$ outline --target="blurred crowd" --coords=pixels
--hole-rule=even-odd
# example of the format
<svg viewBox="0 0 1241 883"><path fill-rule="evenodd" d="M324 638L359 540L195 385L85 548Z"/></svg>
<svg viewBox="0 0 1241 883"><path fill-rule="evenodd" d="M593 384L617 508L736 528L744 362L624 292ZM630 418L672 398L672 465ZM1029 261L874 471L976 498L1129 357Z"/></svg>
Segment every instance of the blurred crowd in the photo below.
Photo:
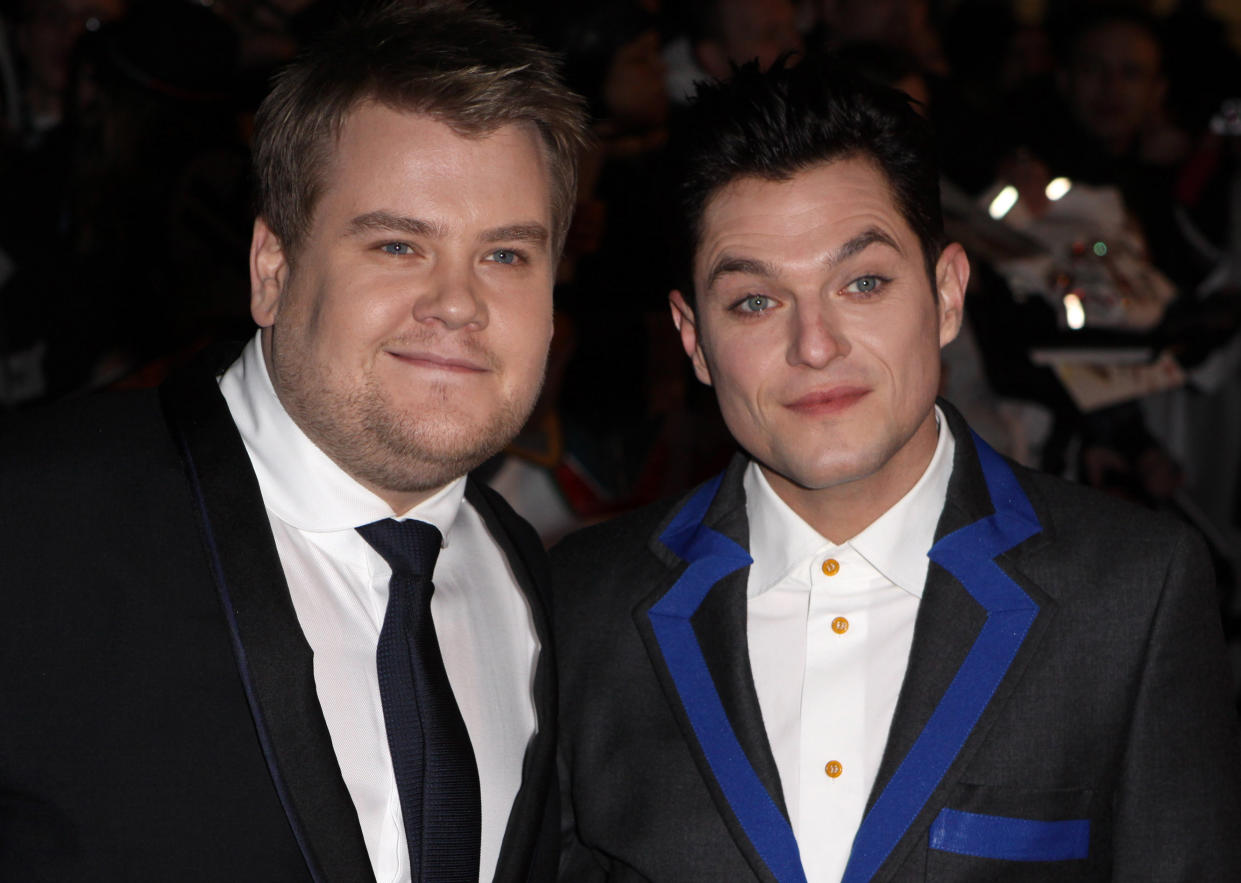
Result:
<svg viewBox="0 0 1241 883"><path fill-rule="evenodd" d="M1075 0L494 0L493 5L562 55L566 78L589 102L596 140L583 161L576 216L558 276L556 333L543 398L521 437L485 470L550 542L576 526L685 488L719 468L732 450L708 391L694 381L668 319L667 292L688 282L676 244L683 233L664 226L662 148L697 80L728 77L735 63L832 51L876 79L908 92L935 123L941 146L944 202L951 235L965 242L974 264L966 333L946 351L945 392L992 444L1018 459L1147 503L1179 510L1208 532L1226 577L1241 554L1238 508L1241 468L1241 66L1236 48L1241 19L1228 21L1206 2L1100 4ZM251 117L273 74L336 15L360 5L339 0L0 0L0 423L38 403L103 387L150 384L210 340L249 334L247 255L251 225L248 138Z"/></svg>

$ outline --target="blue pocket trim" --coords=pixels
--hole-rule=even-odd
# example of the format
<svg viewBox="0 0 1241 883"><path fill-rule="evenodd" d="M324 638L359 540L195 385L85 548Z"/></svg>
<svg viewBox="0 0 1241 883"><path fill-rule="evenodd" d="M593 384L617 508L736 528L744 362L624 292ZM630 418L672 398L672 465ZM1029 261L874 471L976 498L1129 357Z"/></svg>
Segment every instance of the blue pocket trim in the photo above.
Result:
<svg viewBox="0 0 1241 883"><path fill-rule="evenodd" d="M939 813L930 830L930 849L986 858L1019 861L1062 861L1084 859L1089 856L1090 820L1041 821L965 812L946 808Z"/></svg>

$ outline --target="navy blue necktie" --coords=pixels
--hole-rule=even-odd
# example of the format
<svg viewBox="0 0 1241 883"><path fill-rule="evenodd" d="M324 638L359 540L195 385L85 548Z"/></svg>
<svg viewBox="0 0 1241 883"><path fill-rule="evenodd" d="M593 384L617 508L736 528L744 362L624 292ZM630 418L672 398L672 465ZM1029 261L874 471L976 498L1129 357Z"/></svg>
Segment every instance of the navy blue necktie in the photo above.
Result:
<svg viewBox="0 0 1241 883"><path fill-rule="evenodd" d="M381 701L410 855L411 880L423 883L453 883L478 880L480 853L480 794L477 768L469 737L446 675L431 614L432 576L442 537L437 527L421 521L384 519L356 529L392 568L387 608L377 647L377 666Z"/></svg>

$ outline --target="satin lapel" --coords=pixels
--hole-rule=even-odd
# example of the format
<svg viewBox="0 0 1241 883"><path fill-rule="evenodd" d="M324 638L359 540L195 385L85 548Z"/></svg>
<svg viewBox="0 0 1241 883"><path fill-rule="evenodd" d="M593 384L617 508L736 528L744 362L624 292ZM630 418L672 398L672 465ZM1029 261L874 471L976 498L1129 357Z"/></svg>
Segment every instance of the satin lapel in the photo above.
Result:
<svg viewBox="0 0 1241 883"><path fill-rule="evenodd" d="M759 879L766 881L805 881L797 846L783 803L778 774L764 729L748 659L746 629L746 569L752 561L744 546L746 534L741 476L745 463L738 458L725 474L701 487L660 530L655 549L673 566L668 584L659 587L635 609L634 616L674 712L722 818Z"/></svg>
<svg viewBox="0 0 1241 883"><path fill-rule="evenodd" d="M1025 662L1014 664L1020 650L1030 650L1043 628L1031 629L1049 601L1035 586L1020 586L996 559L1042 531L1040 522L1009 466L948 408L958 448L948 502L929 556L932 562L917 622L909 663L872 802L858 832L843 880L848 883L888 878L946 800L953 764L959 771L989 727Z"/></svg>
<svg viewBox="0 0 1241 883"><path fill-rule="evenodd" d="M341 774L316 695L311 651L297 620L252 467L209 365L199 362L161 387L161 399L173 437L179 445L197 505L204 546L232 636L239 672L272 779L314 881L374 881L372 870L354 806Z"/></svg>
<svg viewBox="0 0 1241 883"><path fill-rule="evenodd" d="M494 881L524 881L535 865L533 857L537 845L551 786L555 776L555 710L556 687L548 612L539 584L546 585L549 578L545 564L529 559L531 554L544 555L542 548L532 530L528 540L533 546L528 548L516 542L493 505L489 494L471 478L467 484L466 497L481 515L489 533L501 548L528 601L540 648L533 685L538 729L525 754L523 765L522 784L510 812Z"/></svg>

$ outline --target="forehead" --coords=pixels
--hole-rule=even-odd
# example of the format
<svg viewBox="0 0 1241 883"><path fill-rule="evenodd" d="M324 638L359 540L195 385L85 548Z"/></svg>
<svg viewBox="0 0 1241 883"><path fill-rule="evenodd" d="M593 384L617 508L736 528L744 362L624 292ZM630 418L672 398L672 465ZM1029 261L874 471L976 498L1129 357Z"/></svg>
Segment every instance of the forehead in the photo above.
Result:
<svg viewBox="0 0 1241 883"><path fill-rule="evenodd" d="M724 251L778 249L784 257L794 258L832 248L871 227L888 235L912 256L918 254L916 238L897 205L887 177L870 158L854 156L814 165L780 181L754 177L737 178L715 192L704 207L695 257L695 275Z"/></svg>
<svg viewBox="0 0 1241 883"><path fill-rule="evenodd" d="M463 134L430 114L399 110L374 101L361 102L344 117L326 163L324 177L324 201L348 201L359 203L378 201L437 203L446 211L455 207L462 214L484 208L521 212L535 220L545 221L550 212L550 176L544 150L534 126L526 123L505 124L483 134Z"/></svg>
<svg viewBox="0 0 1241 883"><path fill-rule="evenodd" d="M492 161L501 156L510 155L514 163L526 162L532 154L542 154L542 142L533 124L522 122L505 123L491 128L468 131L434 114L401 109L379 101L367 99L358 103L345 113L338 128L333 159L339 160L361 154L370 158L385 156L395 158L415 157L437 164L477 165L486 158Z"/></svg>

